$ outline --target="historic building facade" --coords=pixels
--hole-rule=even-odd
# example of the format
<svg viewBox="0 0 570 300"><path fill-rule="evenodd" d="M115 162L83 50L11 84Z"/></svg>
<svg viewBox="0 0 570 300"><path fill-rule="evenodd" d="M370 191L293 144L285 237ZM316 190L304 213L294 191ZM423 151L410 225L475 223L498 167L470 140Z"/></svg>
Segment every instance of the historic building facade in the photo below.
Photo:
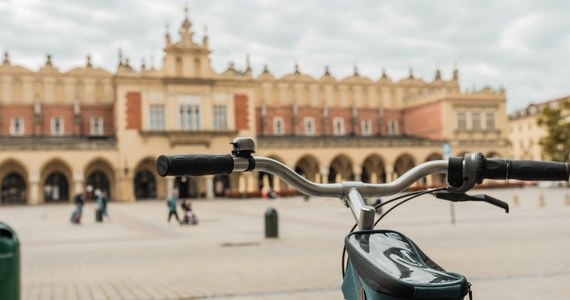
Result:
<svg viewBox="0 0 570 300"><path fill-rule="evenodd" d="M196 42L190 20L186 16L175 41L166 33L163 65L158 69L143 67L134 69L122 56L115 74L93 66L88 58L84 66L64 72L57 69L49 56L39 72L12 64L7 52L0 67L0 180L1 186L0 203L24 203L33 204L72 200L72 195L87 187L107 191L115 201L133 201L137 199L164 198L176 187L182 197L202 197L227 196L256 193L266 184L281 192L288 186L264 174L232 174L228 176L193 178L162 178L157 176L153 166L158 155L190 152L229 153L229 142L236 136L255 136L258 143L257 154L276 158L310 179L322 183L349 179L371 182L383 182L394 179L413 166L425 161L443 158L442 145L448 143L455 155L470 151L480 151L488 155L507 155L505 93L487 88L472 92L460 91L458 70L447 80L436 70L433 81L427 82L410 75L403 80L393 81L384 71L376 81L360 76L356 67L352 76L338 80L326 68L322 77L317 79L302 73L298 65L288 76L277 78L266 68L255 78L248 63L246 70L236 70L232 63L222 74L212 70L207 36ZM426 184L440 184L442 177L425 179Z"/></svg>
<svg viewBox="0 0 570 300"><path fill-rule="evenodd" d="M544 160L549 158L542 152L540 144L540 139L547 135L546 129L537 124L538 117L545 107L557 108L559 102L564 101L570 98L569 96L550 100L535 104L531 104L524 108L509 114L509 133L510 151L509 156L514 159L537 160Z"/></svg>

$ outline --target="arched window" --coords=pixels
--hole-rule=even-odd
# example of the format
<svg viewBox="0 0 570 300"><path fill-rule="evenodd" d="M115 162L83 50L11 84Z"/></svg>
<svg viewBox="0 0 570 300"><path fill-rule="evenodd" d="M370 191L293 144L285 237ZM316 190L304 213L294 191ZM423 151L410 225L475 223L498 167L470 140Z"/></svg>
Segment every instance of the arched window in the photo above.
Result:
<svg viewBox="0 0 570 300"><path fill-rule="evenodd" d="M134 191L136 199L153 199L157 197L156 188L156 183L154 175L150 171L146 170L142 170L137 172L135 176L134 183Z"/></svg>
<svg viewBox="0 0 570 300"><path fill-rule="evenodd" d="M109 196L111 195L110 184L108 177L102 172L100 171L95 171L88 176L87 182L87 186L90 186L93 192L97 190L102 191L106 191Z"/></svg>
<svg viewBox="0 0 570 300"><path fill-rule="evenodd" d="M63 174L59 172L52 172L47 178L44 185L44 198L45 202L69 201L69 187L67 178Z"/></svg>
<svg viewBox="0 0 570 300"><path fill-rule="evenodd" d="M26 201L26 185L25 181L23 177L17 173L12 172L5 176L2 182L1 188L0 203L19 203L24 204Z"/></svg>

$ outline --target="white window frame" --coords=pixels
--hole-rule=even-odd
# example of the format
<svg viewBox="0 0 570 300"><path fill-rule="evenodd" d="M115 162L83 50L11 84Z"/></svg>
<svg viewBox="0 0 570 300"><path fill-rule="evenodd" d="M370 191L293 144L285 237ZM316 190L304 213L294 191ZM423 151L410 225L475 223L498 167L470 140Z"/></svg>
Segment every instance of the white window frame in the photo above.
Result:
<svg viewBox="0 0 570 300"><path fill-rule="evenodd" d="M489 130L495 130L496 128L496 116L495 112L486 112L485 116L486 120L486 129Z"/></svg>
<svg viewBox="0 0 570 300"><path fill-rule="evenodd" d="M389 120L388 123L388 134L392 136L398 135L399 133L399 124L398 120Z"/></svg>
<svg viewBox="0 0 570 300"><path fill-rule="evenodd" d="M315 121L313 117L305 117L304 119L304 123L305 135L310 136L316 135L315 134Z"/></svg>
<svg viewBox="0 0 570 300"><path fill-rule="evenodd" d="M201 129L201 118L202 111L201 102L201 97L193 95L188 95L184 96L178 96L178 110L179 128L183 130L197 130Z"/></svg>
<svg viewBox="0 0 570 300"><path fill-rule="evenodd" d="M479 112L471 112L472 129L475 130L480 130L482 129L481 118L481 113Z"/></svg>
<svg viewBox="0 0 570 300"><path fill-rule="evenodd" d="M213 105L213 128L216 129L228 129L228 106L226 105Z"/></svg>
<svg viewBox="0 0 570 300"><path fill-rule="evenodd" d="M13 136L20 136L24 135L25 131L24 122L23 118L19 116L15 116L17 117L12 117L10 121L10 134ZM19 129L20 130L16 131L16 123L18 123L18 127Z"/></svg>
<svg viewBox="0 0 570 300"><path fill-rule="evenodd" d="M149 107L149 129L154 130L164 130L165 128L165 122L164 115L165 111L164 106L163 104L150 104Z"/></svg>
<svg viewBox="0 0 570 300"><path fill-rule="evenodd" d="M363 119L362 121L361 119L361 135L366 136L368 136L372 135L372 124L371 120L367 119Z"/></svg>
<svg viewBox="0 0 570 300"><path fill-rule="evenodd" d="M467 130L467 113L463 111L461 111L457 113L457 130L464 131L462 130Z"/></svg>
<svg viewBox="0 0 570 300"><path fill-rule="evenodd" d="M52 117L50 121L51 129L50 128L51 135L56 136L61 136L65 134L65 123L63 118L58 116L54 116L56 117ZM56 122L58 122L59 120L59 132L56 127Z"/></svg>
<svg viewBox="0 0 570 300"><path fill-rule="evenodd" d="M338 136L345 135L345 129L344 118L340 117L335 117L333 120L333 133Z"/></svg>
<svg viewBox="0 0 570 300"><path fill-rule="evenodd" d="M283 117L278 116L273 118L273 131L274 135L283 135L285 131L284 128L284 121ZM279 123L279 127L278 125Z"/></svg>
<svg viewBox="0 0 570 300"><path fill-rule="evenodd" d="M102 136L104 133L104 121L102 117L92 117L90 120L90 135L95 136ZM97 123L97 128L96 126Z"/></svg>

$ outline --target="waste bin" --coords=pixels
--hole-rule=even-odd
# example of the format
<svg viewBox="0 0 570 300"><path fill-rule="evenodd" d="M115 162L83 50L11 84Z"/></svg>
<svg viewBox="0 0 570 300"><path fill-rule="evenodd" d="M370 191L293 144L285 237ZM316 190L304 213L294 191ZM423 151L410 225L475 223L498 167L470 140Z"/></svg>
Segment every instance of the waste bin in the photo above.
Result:
<svg viewBox="0 0 570 300"><path fill-rule="evenodd" d="M276 210L272 208L268 208L265 214L265 237L268 238L277 238L278 236L278 215Z"/></svg>
<svg viewBox="0 0 570 300"><path fill-rule="evenodd" d="M103 222L103 211L100 209L96 209L95 214L95 218L96 222Z"/></svg>
<svg viewBox="0 0 570 300"><path fill-rule="evenodd" d="M5 300L18 300L20 296L20 259L19 242L16 234L12 228L5 224L0 222L0 299Z"/></svg>

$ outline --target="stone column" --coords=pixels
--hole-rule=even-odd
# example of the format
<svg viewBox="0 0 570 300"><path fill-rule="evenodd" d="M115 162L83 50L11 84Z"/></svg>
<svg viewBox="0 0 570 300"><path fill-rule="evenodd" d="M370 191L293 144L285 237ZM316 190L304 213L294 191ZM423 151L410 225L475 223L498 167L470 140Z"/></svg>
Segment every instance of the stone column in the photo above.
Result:
<svg viewBox="0 0 570 300"><path fill-rule="evenodd" d="M214 190L213 192L214 186L214 180L213 176L208 176L204 179L206 179L206 198L209 199L213 199L214 197Z"/></svg>
<svg viewBox="0 0 570 300"><path fill-rule="evenodd" d="M321 179L321 183L325 184L328 183L328 176L329 166L327 165L323 165L322 167L321 165L320 171Z"/></svg>
<svg viewBox="0 0 570 300"><path fill-rule="evenodd" d="M273 176L273 189L275 192L279 192L281 189L280 180L277 176Z"/></svg>
<svg viewBox="0 0 570 300"><path fill-rule="evenodd" d="M174 183L175 177L169 176L167 177L166 178L166 193L167 191L166 198L168 199L172 194L174 190Z"/></svg>
<svg viewBox="0 0 570 300"><path fill-rule="evenodd" d="M352 180L357 181L361 181L361 174L362 168L353 168L354 179ZM348 180L347 178L346 180Z"/></svg>
<svg viewBox="0 0 570 300"><path fill-rule="evenodd" d="M83 192L84 188L83 186L84 182L84 178L83 173L81 170L75 170L73 173L73 178L74 186L73 191L74 189L74 193L70 198L70 202L74 202L74 196L78 194Z"/></svg>
<svg viewBox="0 0 570 300"><path fill-rule="evenodd" d="M29 176L30 180L29 179L30 188L29 190L30 194L28 199L29 203L29 204L36 205L40 203L40 194L41 190L40 185L40 179L39 172L37 171L31 171Z"/></svg>

